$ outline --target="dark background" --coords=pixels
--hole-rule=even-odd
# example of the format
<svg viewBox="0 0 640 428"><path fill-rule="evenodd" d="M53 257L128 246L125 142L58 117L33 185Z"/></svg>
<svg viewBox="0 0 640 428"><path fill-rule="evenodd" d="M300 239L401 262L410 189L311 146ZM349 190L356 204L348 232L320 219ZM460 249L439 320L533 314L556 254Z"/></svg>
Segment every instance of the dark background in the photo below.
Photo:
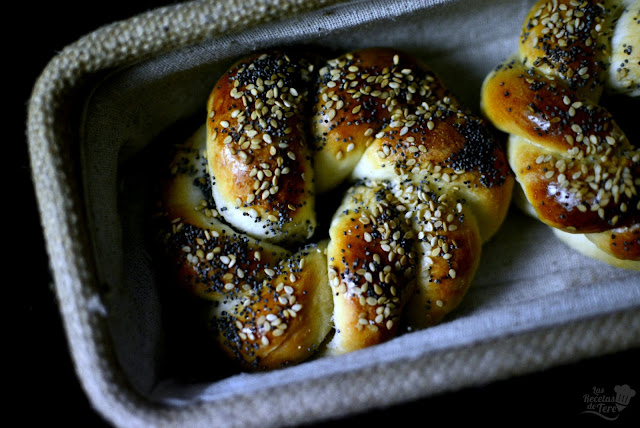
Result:
<svg viewBox="0 0 640 428"><path fill-rule="evenodd" d="M104 24L127 18L145 10L174 2L161 0L127 1L118 0L107 2L45 2L36 6L29 1L17 6L24 23L5 46L9 48L5 70L4 86L16 97L4 105L9 105L7 121L13 133L4 142L11 148L9 157L11 168L8 183L9 194L4 206L12 208L5 224L13 238L5 241L10 259L3 258L10 272L18 273L5 285L13 294L5 302L11 313L7 323L11 342L2 349L12 357L6 368L11 384L8 411L19 419L19 426L41 426L61 423L66 426L107 427L105 420L92 409L74 372L54 294L32 185L25 133L27 105L34 82L49 60L66 45ZM378 425L385 424L426 426L434 422L510 422L516 424L524 422L566 422L579 424L626 425L640 421L640 349L595 358L537 373L434 397L332 423L326 426L350 425L356 422ZM637 390L638 394L615 422L605 421L596 416L580 413L586 408L582 397L597 385L609 393L615 385L625 383ZM5 16L9 22L14 18L12 13Z"/></svg>

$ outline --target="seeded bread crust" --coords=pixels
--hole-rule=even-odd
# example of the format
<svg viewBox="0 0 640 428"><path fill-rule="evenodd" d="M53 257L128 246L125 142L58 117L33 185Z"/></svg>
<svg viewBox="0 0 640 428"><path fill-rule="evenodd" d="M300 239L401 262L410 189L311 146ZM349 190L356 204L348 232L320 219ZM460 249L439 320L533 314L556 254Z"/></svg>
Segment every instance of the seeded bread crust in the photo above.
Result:
<svg viewBox="0 0 640 428"><path fill-rule="evenodd" d="M212 199L206 148L206 130L203 126L184 143L175 144L175 153L168 176L163 182L162 202L165 225L164 245L174 268L175 282L190 294L212 302L210 317L222 349L244 369L257 370L272 369L298 363L305 360L318 351L330 331L333 306L331 293L327 284L326 241L307 245L296 252L237 231L228 225L220 215Z"/></svg>
<svg viewBox="0 0 640 428"><path fill-rule="evenodd" d="M619 1L594 2L561 1L540 1L531 9L524 23L519 52L487 75L482 90L482 111L498 129L508 134L508 153L509 163L534 216L558 231L557 235L580 234L600 251L587 251L589 255L612 264L612 259L634 261L623 266L640 270L640 241L636 231L640 218L640 153L628 139L610 112L600 104L601 97L609 91L617 90L630 95L634 95L628 84L606 87L611 68L620 65L611 62L612 34L620 34L615 43L633 43L640 31L638 21L620 20L622 14L640 13L640 0L627 8ZM562 239L577 250L582 239ZM640 62L627 66L637 74L640 69ZM622 32L619 25L630 26ZM622 41L622 35L630 38Z"/></svg>
<svg viewBox="0 0 640 428"><path fill-rule="evenodd" d="M207 122L207 148L214 198L221 214L228 222L256 237L272 242L296 242L312 237L316 224L314 201L313 171L305 124L306 108L314 65L305 58L279 52L267 54L257 54L238 62L219 80L210 95L207 107L209 114Z"/></svg>
<svg viewBox="0 0 640 428"><path fill-rule="evenodd" d="M331 60L321 67L312 127L314 133L316 177L324 190L347 179L355 183L347 192L331 223L328 252L329 276L334 292L336 333L328 348L335 353L343 353L384 341L393 336L401 322L418 329L436 324L457 307L468 290L479 264L481 245L495 234L505 218L510 201L513 182L503 149L482 121L458 103L454 96L425 64L397 50L377 48L353 51Z"/></svg>
<svg viewBox="0 0 640 428"><path fill-rule="evenodd" d="M177 152L162 199L168 228L164 242L177 269L177 281L192 294L215 302L211 314L222 347L248 369L271 369L302 361L311 356L350 352L387 341L406 328L423 328L436 324L457 307L468 290L479 264L482 244L495 234L508 212L513 184L504 149L481 120L462 107L428 68L406 54L392 49L373 48L356 51L328 60L277 50L261 53L239 61L217 82L208 100L207 123ZM329 241L309 243L317 223L314 206L317 193L328 195L339 187L348 189L334 196L341 203L329 222Z"/></svg>

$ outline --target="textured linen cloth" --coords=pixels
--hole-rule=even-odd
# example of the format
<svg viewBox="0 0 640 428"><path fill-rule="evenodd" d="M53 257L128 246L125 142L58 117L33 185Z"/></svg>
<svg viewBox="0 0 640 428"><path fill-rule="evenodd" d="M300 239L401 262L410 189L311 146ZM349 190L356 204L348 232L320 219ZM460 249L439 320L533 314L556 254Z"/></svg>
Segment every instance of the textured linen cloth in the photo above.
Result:
<svg viewBox="0 0 640 428"><path fill-rule="evenodd" d="M30 107L30 135L36 185L62 312L78 374L93 405L117 426L254 426L287 425L339 416L525 373L640 344L640 273L614 268L576 253L559 242L548 228L514 209L497 235L484 246L480 269L462 305L438 326L404 335L378 346L339 357L315 359L296 367L261 374L236 374L213 381L184 382L166 375L167 347L154 262L144 228L154 177L149 173L156 167L145 151L173 124L204 112L206 98L218 77L235 58L257 49L301 43L338 53L365 46L392 46L424 59L466 106L478 112L480 85L489 71L516 50L521 24L532 1L396 1L301 2L223 1L190 2L147 14L91 34L64 53L41 78ZM84 95L78 129L63 132L50 97L65 100L59 87L76 87L75 72L93 78ZM67 150L76 154L79 182L70 184ZM338 393L350 400L334 400ZM76 67L64 67L65 59Z"/></svg>

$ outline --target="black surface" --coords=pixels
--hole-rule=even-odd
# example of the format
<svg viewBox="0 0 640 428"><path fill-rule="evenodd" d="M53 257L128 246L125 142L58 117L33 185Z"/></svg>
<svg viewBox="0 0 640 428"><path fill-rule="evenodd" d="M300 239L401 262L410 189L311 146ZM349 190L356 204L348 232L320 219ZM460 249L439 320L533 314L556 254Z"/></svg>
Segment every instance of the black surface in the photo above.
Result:
<svg viewBox="0 0 640 428"><path fill-rule="evenodd" d="M34 7L32 3L23 2L18 8L24 21L20 40L6 40L10 50L5 65L5 85L15 97L4 104L9 107L7 120L13 133L3 142L10 147L9 160L11 166L8 184L9 194L4 206L13 208L7 217L11 240L6 240L11 257L4 264L19 275L4 284L10 289L9 299L4 302L11 314L5 327L10 333L10 346L2 346L11 357L6 367L10 383L6 389L10 393L7 420L15 413L19 426L41 426L52 425L97 427L109 426L101 416L94 412L75 375L55 299L51 289L51 279L32 187L25 135L26 107L34 81L50 59L67 44L107 23L128 17L157 5L171 3L167 1L115 1L79 3L76 7L73 3L46 2ZM639 373L640 349L589 360L539 373L497 382L484 387L472 388L350 418L345 421L327 423L322 426L350 425L355 422L368 423L374 426L395 422L395 426L406 425L427 426L435 422L507 423L520 425L524 422L568 422L573 424L615 426L637 424L640 419L640 382ZM594 414L582 413L588 408L584 398L596 395L592 388L603 388L605 395L612 395L614 386L627 383L638 392L615 421L607 421ZM19 186L14 185L17 174Z"/></svg>

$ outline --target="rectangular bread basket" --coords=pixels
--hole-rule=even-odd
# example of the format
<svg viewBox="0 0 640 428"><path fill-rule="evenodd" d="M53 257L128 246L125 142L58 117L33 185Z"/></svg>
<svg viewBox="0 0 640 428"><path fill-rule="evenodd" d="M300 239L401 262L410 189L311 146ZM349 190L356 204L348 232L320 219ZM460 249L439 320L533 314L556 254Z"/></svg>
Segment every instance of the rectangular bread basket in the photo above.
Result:
<svg viewBox="0 0 640 428"><path fill-rule="evenodd" d="M204 114L205 102L217 78L235 59L255 50L302 44L337 52L370 46L392 46L411 53L428 63L465 105L478 112L480 86L487 73L516 49L522 21L532 2L503 0L386 0L220 0L181 2L102 27L71 44L54 57L38 78L29 104L28 135L34 182L59 307L77 375L93 407L111 423L121 427L233 426L237 427L301 425L376 409L640 346L640 273L613 268L576 253L557 241L547 228L513 209L499 233L484 247L480 269L463 304L440 325L400 336L390 342L340 357L314 359L294 367L263 373L237 373L212 379L172 377L154 260L146 245L144 204L149 200L151 161L147 152L170 128Z"/></svg>

